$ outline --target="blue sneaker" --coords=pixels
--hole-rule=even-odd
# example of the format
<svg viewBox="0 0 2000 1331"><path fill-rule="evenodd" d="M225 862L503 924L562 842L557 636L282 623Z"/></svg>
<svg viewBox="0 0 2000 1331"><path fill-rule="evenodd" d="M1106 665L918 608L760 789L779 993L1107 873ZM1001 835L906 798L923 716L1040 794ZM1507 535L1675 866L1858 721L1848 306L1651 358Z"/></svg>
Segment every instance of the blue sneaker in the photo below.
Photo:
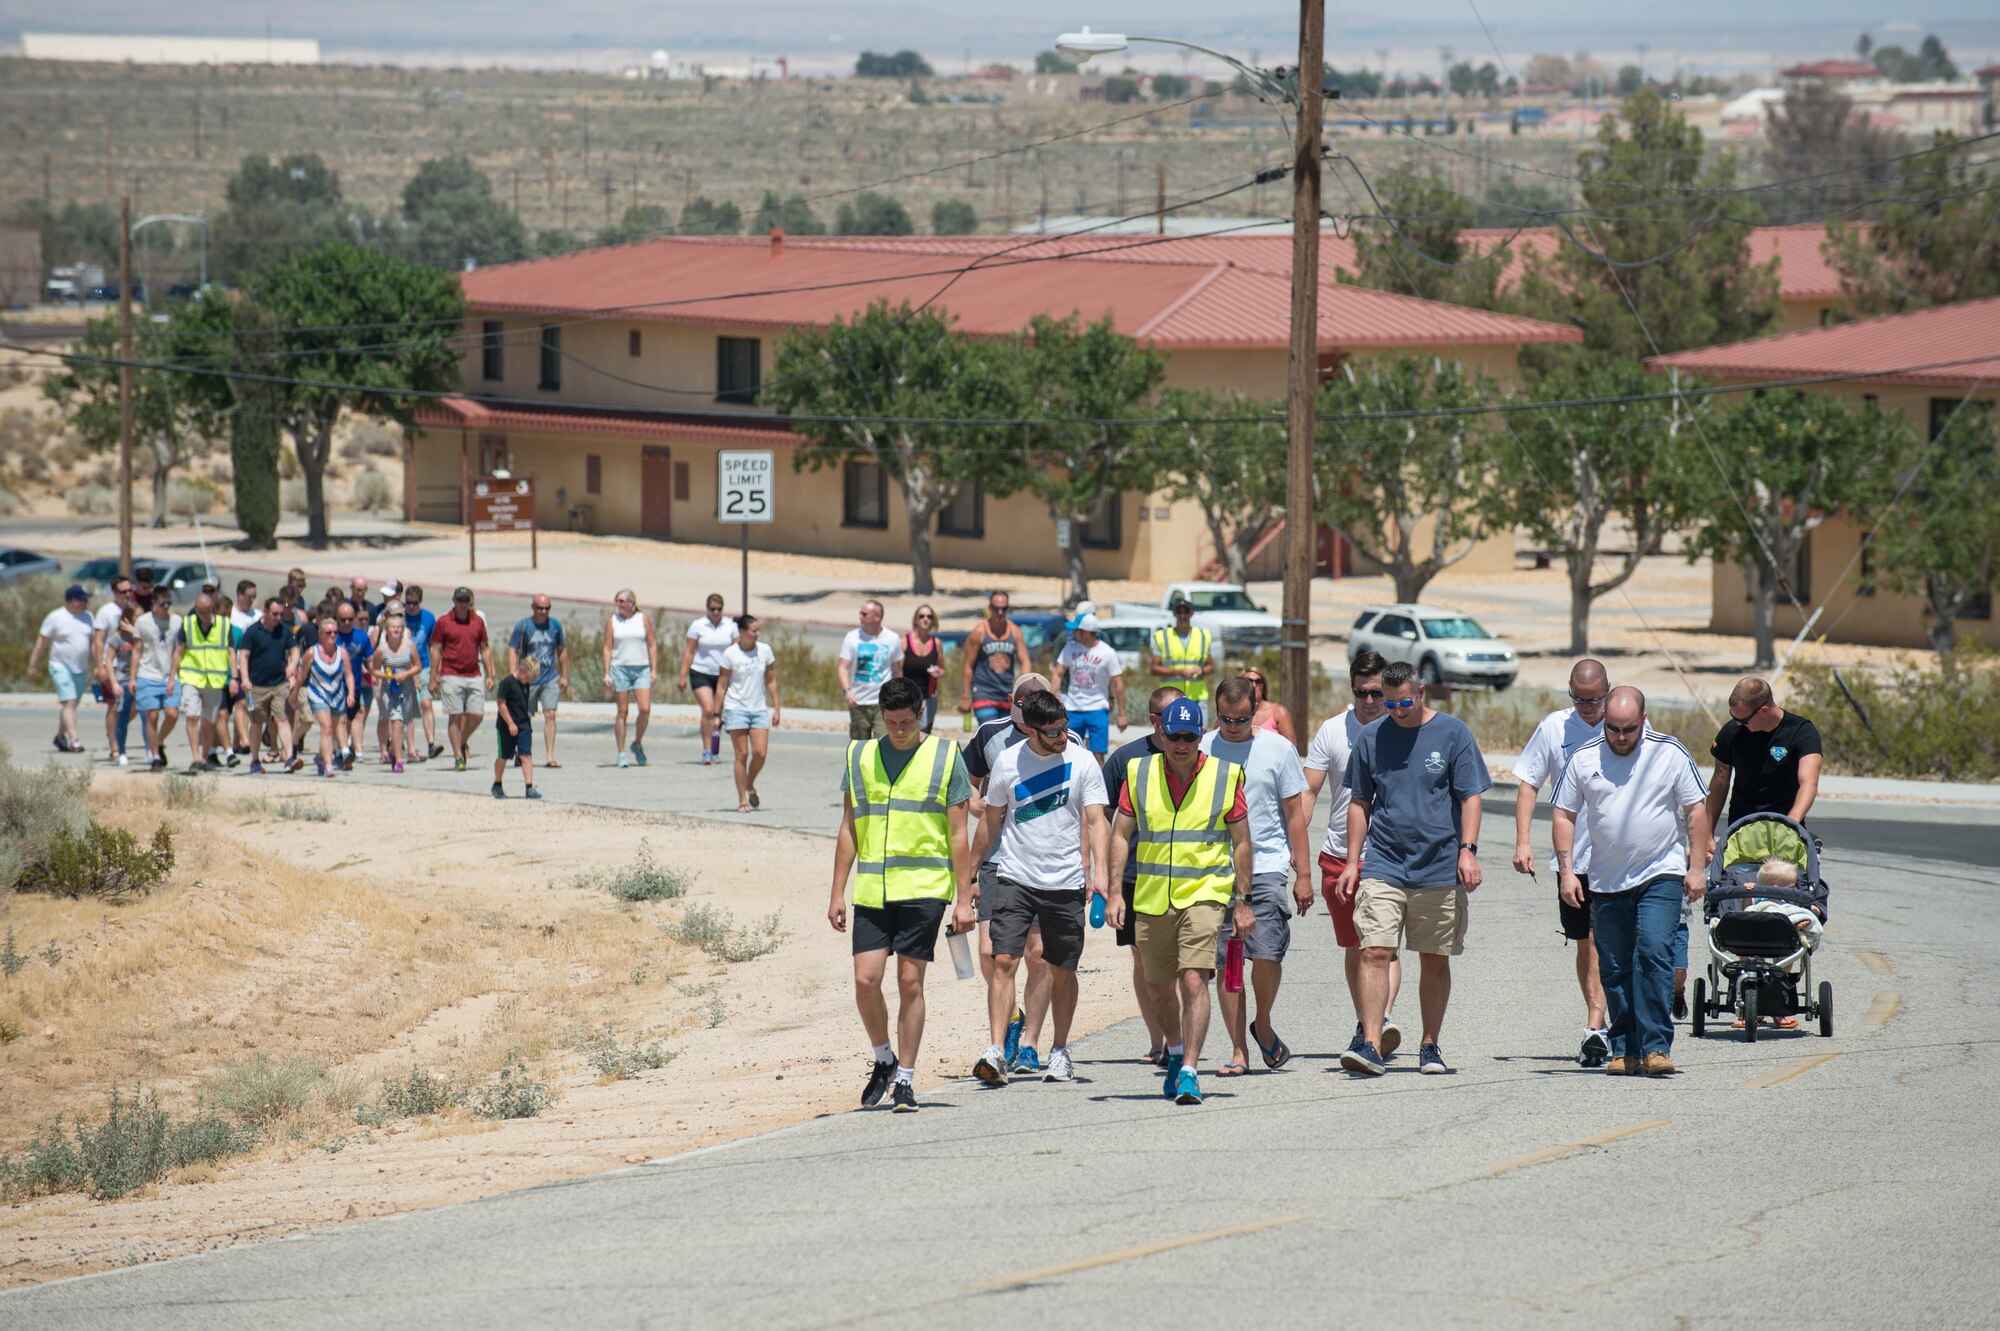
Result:
<svg viewBox="0 0 2000 1331"><path fill-rule="evenodd" d="M1363 1039L1340 1055L1340 1066L1348 1071L1378 1077L1384 1074L1386 1067L1376 1047Z"/></svg>
<svg viewBox="0 0 2000 1331"><path fill-rule="evenodd" d="M1003 1052L1008 1066L1012 1066L1019 1054L1025 1025L1025 1015L1022 1009L1017 1006L1006 1029L1003 1045Z"/></svg>
<svg viewBox="0 0 2000 1331"><path fill-rule="evenodd" d="M1202 1094L1199 1087L1196 1071L1192 1068L1183 1067L1179 1069L1176 1082L1174 1098L1178 1105L1199 1105L1202 1101Z"/></svg>
<svg viewBox="0 0 2000 1331"><path fill-rule="evenodd" d="M1031 1046L1022 1046L1017 1057L1010 1066L1010 1072L1015 1075L1038 1075L1043 1071L1036 1049Z"/></svg>
<svg viewBox="0 0 2000 1331"><path fill-rule="evenodd" d="M1162 1066L1163 1074L1162 1092L1165 1098L1174 1099L1176 1095L1179 1077L1184 1065L1184 1055L1164 1054Z"/></svg>
<svg viewBox="0 0 2000 1331"><path fill-rule="evenodd" d="M1451 1069L1444 1059L1438 1046L1434 1043L1425 1042L1421 1046L1419 1068L1421 1073L1431 1075L1441 1075L1450 1073Z"/></svg>

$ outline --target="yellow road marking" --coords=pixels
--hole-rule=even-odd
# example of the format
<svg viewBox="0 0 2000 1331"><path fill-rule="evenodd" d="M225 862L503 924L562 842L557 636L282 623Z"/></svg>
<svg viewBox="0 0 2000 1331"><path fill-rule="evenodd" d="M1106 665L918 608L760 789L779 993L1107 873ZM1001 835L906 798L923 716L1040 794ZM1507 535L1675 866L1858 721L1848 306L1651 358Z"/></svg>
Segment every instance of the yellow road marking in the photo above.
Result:
<svg viewBox="0 0 2000 1331"><path fill-rule="evenodd" d="M1652 1120L1614 1129L1585 1138L1492 1163L1481 1170L1478 1178L1492 1178L1555 1159L1583 1150L1606 1145L1616 1141L1668 1126L1671 1120Z"/></svg>
<svg viewBox="0 0 2000 1331"><path fill-rule="evenodd" d="M1885 991L1876 995L1872 1005L1863 1018L1865 1024L1875 1026L1884 1026L1899 1012L1901 1004L1901 994L1891 991Z"/></svg>
<svg viewBox="0 0 2000 1331"><path fill-rule="evenodd" d="M1800 1060L1780 1070L1754 1078L1742 1084L1742 1089L1765 1089L1781 1084L1839 1056L1841 1051L1835 1051L1813 1056Z"/></svg>
<svg viewBox="0 0 2000 1331"><path fill-rule="evenodd" d="M1870 972L1880 975L1893 976L1896 972L1894 966L1885 955L1873 950L1856 948L1853 953Z"/></svg>
<svg viewBox="0 0 2000 1331"><path fill-rule="evenodd" d="M996 1280L974 1284L968 1287L970 1292L989 1292L1025 1286L1071 1274L1133 1260L1230 1237L1260 1232L1306 1219L1306 1214L1285 1215L1173 1238L1016 1274Z"/></svg>

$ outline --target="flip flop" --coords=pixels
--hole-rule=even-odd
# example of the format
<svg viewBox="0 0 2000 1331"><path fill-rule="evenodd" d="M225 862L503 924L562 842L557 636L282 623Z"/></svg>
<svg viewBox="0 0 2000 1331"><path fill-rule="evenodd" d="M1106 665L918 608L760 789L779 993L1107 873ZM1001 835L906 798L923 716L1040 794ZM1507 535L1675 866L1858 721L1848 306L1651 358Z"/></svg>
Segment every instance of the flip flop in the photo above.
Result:
<svg viewBox="0 0 2000 1331"><path fill-rule="evenodd" d="M760 799L754 787L748 791L748 800L750 808L757 809L761 807Z"/></svg>
<svg viewBox="0 0 2000 1331"><path fill-rule="evenodd" d="M1150 1049L1142 1056L1141 1061L1147 1064L1157 1066L1162 1065L1166 1056L1165 1048Z"/></svg>
<svg viewBox="0 0 2000 1331"><path fill-rule="evenodd" d="M550 769L559 769L563 766L560 762L553 759L549 759L543 763L544 767Z"/></svg>
<svg viewBox="0 0 2000 1331"><path fill-rule="evenodd" d="M1799 1028L1799 1018L1795 1015L1786 1015L1776 1019L1775 1024L1778 1029L1785 1030L1794 1030Z"/></svg>
<svg viewBox="0 0 2000 1331"><path fill-rule="evenodd" d="M1215 1074L1218 1078L1227 1077L1238 1077L1246 1075L1248 1070L1246 1065L1241 1062L1231 1062L1220 1065Z"/></svg>
<svg viewBox="0 0 2000 1331"><path fill-rule="evenodd" d="M1283 1066L1291 1056L1291 1052L1273 1028L1273 1038L1270 1046L1265 1046L1261 1040L1257 1040L1253 1028L1251 1034L1258 1045L1267 1068L1274 1070Z"/></svg>

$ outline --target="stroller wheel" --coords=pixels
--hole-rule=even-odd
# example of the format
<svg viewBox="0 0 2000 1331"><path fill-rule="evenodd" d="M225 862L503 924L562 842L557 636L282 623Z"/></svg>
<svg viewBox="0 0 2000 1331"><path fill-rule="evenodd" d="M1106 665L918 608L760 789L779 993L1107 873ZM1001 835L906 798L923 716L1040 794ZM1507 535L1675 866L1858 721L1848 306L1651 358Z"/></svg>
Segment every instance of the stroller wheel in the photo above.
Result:
<svg viewBox="0 0 2000 1331"><path fill-rule="evenodd" d="M1740 1016L1744 1023L1745 1041L1755 1043L1758 1037L1758 989L1754 980L1746 977L1746 981L1740 987Z"/></svg>
<svg viewBox="0 0 2000 1331"><path fill-rule="evenodd" d="M1822 981L1818 988L1818 1014L1819 1032L1823 1038L1831 1038L1834 1028L1833 1017L1833 993L1831 983Z"/></svg>
<svg viewBox="0 0 2000 1331"><path fill-rule="evenodd" d="M1706 1020L1708 1013L1708 995L1704 979L1698 977L1693 980L1692 991L1692 1002L1690 1012L1690 1034L1698 1039L1704 1035Z"/></svg>

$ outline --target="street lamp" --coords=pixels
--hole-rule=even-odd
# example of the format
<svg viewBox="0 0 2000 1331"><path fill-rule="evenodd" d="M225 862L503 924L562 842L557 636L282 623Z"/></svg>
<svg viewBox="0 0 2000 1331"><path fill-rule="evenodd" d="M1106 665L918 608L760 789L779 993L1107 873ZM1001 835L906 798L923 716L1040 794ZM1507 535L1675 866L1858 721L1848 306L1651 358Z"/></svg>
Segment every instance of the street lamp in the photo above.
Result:
<svg viewBox="0 0 2000 1331"><path fill-rule="evenodd" d="M1292 271L1288 371L1288 430L1286 464L1285 543L1281 647L1281 699L1295 719L1309 717L1310 580L1314 569L1315 506L1312 468L1318 365L1319 224L1321 213L1321 141L1324 56L1324 0L1300 0L1299 75L1289 89L1278 72L1253 68L1220 52L1176 39L1093 32L1087 27L1057 37L1057 53L1078 62L1124 50L1133 41L1172 45L1216 57L1243 73L1262 100L1282 99L1296 105ZM1299 725L1297 742L1303 754L1311 726Z"/></svg>

